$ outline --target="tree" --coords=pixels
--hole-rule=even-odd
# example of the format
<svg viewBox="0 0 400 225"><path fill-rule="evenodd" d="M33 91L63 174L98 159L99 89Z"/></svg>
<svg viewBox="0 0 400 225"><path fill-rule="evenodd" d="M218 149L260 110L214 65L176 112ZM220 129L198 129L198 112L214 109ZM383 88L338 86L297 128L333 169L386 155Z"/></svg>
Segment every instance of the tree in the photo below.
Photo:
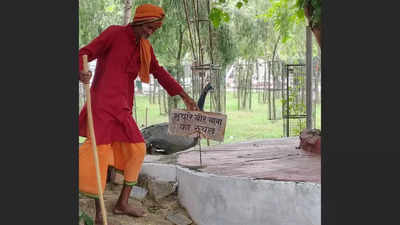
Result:
<svg viewBox="0 0 400 225"><path fill-rule="evenodd" d="M184 17L182 1L180 0L171 0L169 1L155 1L149 3L157 4L164 9L166 16L163 22L163 26L157 31L156 35L152 35L150 39L160 64L164 66L179 83L182 83L184 74L183 69L182 62L185 56L187 55L189 48L188 38L186 36L187 31L186 22ZM173 108L177 108L180 102L180 98L176 97L168 97L168 112Z"/></svg>
<svg viewBox="0 0 400 225"><path fill-rule="evenodd" d="M322 15L322 0L269 0L273 3L272 7L279 8L279 11L276 10L277 14L272 16L275 24L278 26L280 31L282 35L283 42L285 42L285 34L289 28L292 24L294 14L299 19L304 20L306 17L310 27L320 48L322 44L322 25L321 21ZM229 2L235 2L236 7L239 9L244 5L243 3L247 4L249 1L239 0L219 0L214 6L211 10L210 19L212 20L215 27L218 27L221 23L228 22L230 19L229 12L223 7Z"/></svg>
<svg viewBox="0 0 400 225"><path fill-rule="evenodd" d="M132 5L132 0L124 0L124 11L123 24L127 24L129 23L131 19Z"/></svg>
<svg viewBox="0 0 400 225"><path fill-rule="evenodd" d="M79 47L86 45L97 36L105 29L109 26L117 24L122 24L123 6L119 0L79 0Z"/></svg>
<svg viewBox="0 0 400 225"><path fill-rule="evenodd" d="M320 48L321 48L322 44L322 0L296 0L297 10L299 17L305 16L309 22L309 25L315 37Z"/></svg>

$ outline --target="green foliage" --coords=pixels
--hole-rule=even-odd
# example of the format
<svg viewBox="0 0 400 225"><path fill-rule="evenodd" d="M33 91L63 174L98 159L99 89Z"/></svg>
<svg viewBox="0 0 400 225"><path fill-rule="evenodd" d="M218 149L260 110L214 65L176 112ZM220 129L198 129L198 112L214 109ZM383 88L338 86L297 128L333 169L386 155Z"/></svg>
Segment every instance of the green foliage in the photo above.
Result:
<svg viewBox="0 0 400 225"><path fill-rule="evenodd" d="M263 17L267 20L271 20L275 29L281 34L282 43L286 43L286 42L291 36L291 31L295 25L300 23L304 21L304 17L299 19L295 10L296 5L295 0L270 0L271 6L266 13L260 16Z"/></svg>
<svg viewBox="0 0 400 225"><path fill-rule="evenodd" d="M216 61L224 67L225 66L230 64L234 62L238 55L237 45L235 43L232 32L227 24L222 24L222 25L215 29L214 34L215 32L215 43L216 47L213 52L215 57Z"/></svg>
<svg viewBox="0 0 400 225"><path fill-rule="evenodd" d="M182 62L177 62L178 58L178 53L180 41L180 36L182 32L183 38L183 42L181 51L180 60L187 54L190 49L190 43L187 37L187 25L182 2L178 0L171 0L169 1L155 1L149 3L156 4L162 3L162 7L166 15L161 28L156 31L150 38L153 48L160 64L165 66L173 67ZM143 4L140 2L135 2L135 5ZM143 1L148 3L150 1Z"/></svg>
<svg viewBox="0 0 400 225"><path fill-rule="evenodd" d="M238 2L237 1L236 6L239 10L243 5L243 3L241 2Z"/></svg>
<svg viewBox="0 0 400 225"><path fill-rule="evenodd" d="M320 26L322 11L322 0L269 0L274 4L267 14L270 18L274 19L275 25L276 23L276 28L282 32L283 40L286 41L286 35L285 31L287 30L285 20L289 19L288 23L292 23L294 19L293 16L295 16L299 19L303 21L305 16L304 11L304 7L309 7L311 15L310 20L310 25L313 27ZM228 22L229 20L225 20L222 18L229 18L229 14L226 13L223 8L227 5L229 1L223 0L219 0L212 9L213 13L210 15L210 19L215 27L218 27L222 21ZM236 8L241 9L244 5L243 3L247 4L249 0L235 0L235 4Z"/></svg>
<svg viewBox="0 0 400 225"><path fill-rule="evenodd" d="M87 213L81 212L79 218L79 222L78 220L79 224L82 220L84 223L84 225L93 225L94 223L93 219L86 214Z"/></svg>
<svg viewBox="0 0 400 225"><path fill-rule="evenodd" d="M296 24L291 28L290 33L290 38L282 45L280 47L279 51L280 55L280 59L283 60L288 63L294 63L292 64L300 63L304 63L306 50L305 41L306 41L305 22L303 21L302 23ZM298 61L301 60L303 61Z"/></svg>
<svg viewBox="0 0 400 225"><path fill-rule="evenodd" d="M100 34L106 28L111 25L118 24L122 24L123 10L123 3L119 0L79 0L79 47L86 45L92 40Z"/></svg>
<svg viewBox="0 0 400 225"><path fill-rule="evenodd" d="M227 22L229 22L230 18L228 13L224 12L222 9L216 8L212 8L210 12L209 18L211 21L214 27L218 28L220 25L222 21Z"/></svg>
<svg viewBox="0 0 400 225"><path fill-rule="evenodd" d="M311 20L310 23L311 27L316 27L320 26L321 22L322 10L322 0L296 0L296 5L297 9L296 13L298 17L304 18L304 9L305 7L309 7L311 15L310 20Z"/></svg>
<svg viewBox="0 0 400 225"><path fill-rule="evenodd" d="M209 18L215 28L218 28L221 24L223 22L228 23L230 20L229 12L228 14L226 11L232 1L220 0L218 2L214 3L214 4L211 8ZM235 7L239 9L245 6L243 5L248 3L248 0L235 0Z"/></svg>
<svg viewBox="0 0 400 225"><path fill-rule="evenodd" d="M247 58L250 56L254 58L261 57L268 57L272 59L275 49L278 43L283 43L283 45L278 45L276 56L280 55L285 59L302 58L303 56L305 36L304 31L305 23L304 14L304 10L298 10L297 0L255 0L248 4L247 1L240 1L233 0L229 1L219 1L214 4L210 14L210 19L216 29L222 25L227 24L232 35L232 38L238 51L237 56L243 58ZM239 2L247 3L246 7L242 7ZM229 17L229 19L223 20L222 17Z"/></svg>

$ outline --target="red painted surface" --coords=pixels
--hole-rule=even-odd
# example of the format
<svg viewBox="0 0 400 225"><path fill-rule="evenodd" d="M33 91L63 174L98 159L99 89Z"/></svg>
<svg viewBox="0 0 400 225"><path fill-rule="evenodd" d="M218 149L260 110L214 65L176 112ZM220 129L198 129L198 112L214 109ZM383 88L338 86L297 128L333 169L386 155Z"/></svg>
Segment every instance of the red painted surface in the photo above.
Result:
<svg viewBox="0 0 400 225"><path fill-rule="evenodd" d="M202 164L204 167L200 171L218 175L242 177L246 177L258 179L321 183L321 155L295 148L299 145L299 137L296 138L268 139L259 141L231 144L225 144L206 147L202 146ZM197 145L194 151L184 152L179 155L177 161L178 164L185 167L196 167L200 166L200 157L199 148Z"/></svg>

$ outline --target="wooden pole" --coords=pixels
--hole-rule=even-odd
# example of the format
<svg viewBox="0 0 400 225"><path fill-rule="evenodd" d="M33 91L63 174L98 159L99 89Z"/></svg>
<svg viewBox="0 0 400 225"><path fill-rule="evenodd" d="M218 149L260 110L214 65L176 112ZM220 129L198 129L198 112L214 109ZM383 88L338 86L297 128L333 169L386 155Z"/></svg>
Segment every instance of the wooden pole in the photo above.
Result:
<svg viewBox="0 0 400 225"><path fill-rule="evenodd" d="M98 157L97 148L94 130L92 112L91 106L91 102L90 89L89 84L84 84L86 93L87 101L87 108L88 120L90 136L92 144L95 164L97 181L98 187L99 197L102 215L103 217L103 223L104 225L108 225L107 222L107 217L104 202L102 188L101 184L101 180ZM83 55L83 71L85 72L89 72L87 55Z"/></svg>

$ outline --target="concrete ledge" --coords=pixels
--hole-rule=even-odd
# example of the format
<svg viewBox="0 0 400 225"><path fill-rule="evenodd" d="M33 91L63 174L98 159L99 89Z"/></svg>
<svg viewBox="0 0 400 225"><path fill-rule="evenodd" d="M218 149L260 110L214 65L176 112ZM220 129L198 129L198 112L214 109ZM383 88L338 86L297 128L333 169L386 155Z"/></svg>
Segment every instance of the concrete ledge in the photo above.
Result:
<svg viewBox="0 0 400 225"><path fill-rule="evenodd" d="M305 182L289 182L266 180L257 180L246 178L213 175L202 172L198 172L178 166L153 163L144 163L142 169L141 173L166 181L178 181L178 198L182 206L184 206L194 222L199 225L242 225L246 224L257 225L321 225L321 184Z"/></svg>
<svg viewBox="0 0 400 225"><path fill-rule="evenodd" d="M173 181L173 182L177 181L177 177L176 175L177 167L174 165L166 164L150 163L146 163L146 162L142 164L142 167L140 173L141 174L147 175L155 178L156 180L169 182Z"/></svg>
<svg viewBox="0 0 400 225"><path fill-rule="evenodd" d="M321 204L321 191L320 184L287 182L263 180L254 180L245 178L227 177L195 172L180 167L177 171L178 185L178 196L181 204L185 207L192 218L198 225L241 225L245 224L258 225L315 225L320 224Z"/></svg>

